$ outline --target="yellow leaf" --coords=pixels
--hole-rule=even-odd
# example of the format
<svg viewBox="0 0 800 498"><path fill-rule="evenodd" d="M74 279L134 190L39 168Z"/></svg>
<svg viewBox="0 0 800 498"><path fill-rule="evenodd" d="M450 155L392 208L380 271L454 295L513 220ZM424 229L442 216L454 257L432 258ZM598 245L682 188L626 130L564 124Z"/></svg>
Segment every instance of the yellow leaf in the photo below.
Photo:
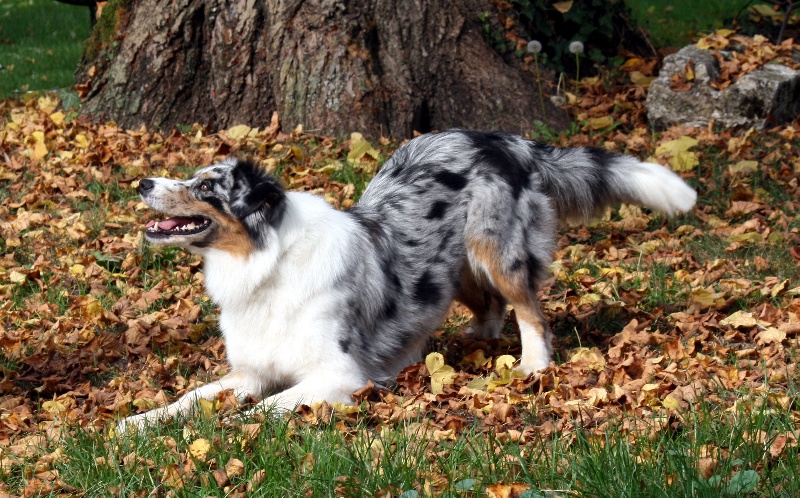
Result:
<svg viewBox="0 0 800 498"><path fill-rule="evenodd" d="M768 19L774 22L781 22L784 16L783 12L778 12L772 5L762 4L756 4L749 7L750 12L762 18Z"/></svg>
<svg viewBox="0 0 800 498"><path fill-rule="evenodd" d="M350 162L357 162L364 158L367 155L377 160L379 156L379 152L375 149L372 146L368 141L364 139L363 135L357 132L351 133L350 146L350 151L347 156L347 160Z"/></svg>
<svg viewBox="0 0 800 498"><path fill-rule="evenodd" d="M776 297L782 293L786 290L790 283L790 279L786 279L781 282L775 285L772 289L770 293L771 297Z"/></svg>
<svg viewBox="0 0 800 498"><path fill-rule="evenodd" d="M232 458L225 464L225 470L229 478L241 475L244 473L244 465L242 461L236 458Z"/></svg>
<svg viewBox="0 0 800 498"><path fill-rule="evenodd" d="M37 105L40 110L47 114L52 113L58 106L59 102L58 98L48 95L38 98Z"/></svg>
<svg viewBox="0 0 800 498"><path fill-rule="evenodd" d="M201 438L196 440L190 444L188 449L191 456L200 461L206 461L207 455L211 448L210 442L206 439Z"/></svg>
<svg viewBox="0 0 800 498"><path fill-rule="evenodd" d="M589 125L592 130L599 130L607 128L613 126L614 122L612 116L601 116L603 117L591 118L587 121Z"/></svg>
<svg viewBox="0 0 800 498"><path fill-rule="evenodd" d="M682 151L671 157L670 161L670 165L674 171L681 172L691 171L699 164L699 160L694 152L690 151Z"/></svg>
<svg viewBox="0 0 800 498"><path fill-rule="evenodd" d="M760 233L756 232L746 232L748 233L736 234L731 235L726 239L730 243L739 243L743 244L748 243L760 243L764 241L763 237Z"/></svg>
<svg viewBox="0 0 800 498"><path fill-rule="evenodd" d="M485 491L487 498L511 498L519 496L524 492L530 490L531 486L527 484L520 483L514 482L516 483L506 484L498 483L487 487Z"/></svg>
<svg viewBox="0 0 800 498"><path fill-rule="evenodd" d="M690 295L690 301L694 304L698 305L702 308L721 308L726 303L722 293L715 293L707 289L701 288L693 289Z"/></svg>
<svg viewBox="0 0 800 498"><path fill-rule="evenodd" d="M512 370L514 365L516 362L516 358L511 355L500 355L495 361L495 367L497 371L504 370Z"/></svg>
<svg viewBox="0 0 800 498"><path fill-rule="evenodd" d="M431 391L434 395L443 393L443 386L453 384L455 372L452 367L445 365L431 375Z"/></svg>
<svg viewBox="0 0 800 498"><path fill-rule="evenodd" d="M606 366L606 360L602 353L596 348L590 348L580 347L575 350L570 359L570 362L583 364L591 370L600 371L604 370Z"/></svg>
<svg viewBox="0 0 800 498"><path fill-rule="evenodd" d="M50 115L50 119L55 125L60 126L64 123L65 115L61 110Z"/></svg>
<svg viewBox="0 0 800 498"><path fill-rule="evenodd" d="M47 401L42 404L42 408L47 412L54 416L58 416L66 410L66 406L59 401L51 400L53 401Z"/></svg>
<svg viewBox="0 0 800 498"><path fill-rule="evenodd" d="M579 301L579 305L588 304L595 304L602 301L602 295L595 293L586 293L581 296Z"/></svg>
<svg viewBox="0 0 800 498"><path fill-rule="evenodd" d="M45 141L44 133L41 131L34 131L31 135L34 141L31 153L31 158L37 161L41 160L43 158L48 154L48 150L46 146Z"/></svg>
<svg viewBox="0 0 800 498"><path fill-rule="evenodd" d="M732 175L739 174L749 174L754 172L758 170L758 162L750 160L742 160L734 164L729 166L729 171Z"/></svg>
<svg viewBox="0 0 800 498"><path fill-rule="evenodd" d="M570 11L573 5L573 0L569 0L567 1L563 1L554 3L552 6L559 12L563 14L565 14Z"/></svg>
<svg viewBox="0 0 800 498"><path fill-rule="evenodd" d="M678 171L689 171L699 164L699 160L694 152L688 150L698 144L698 141L692 137L682 136L683 137L663 143L656 150L656 154L660 156L668 156L670 159L670 164L673 170Z"/></svg>
<svg viewBox="0 0 800 498"><path fill-rule="evenodd" d="M674 156L681 152L687 151L691 148L698 144L697 140L688 136L682 136L680 138L666 142L658 146L656 150L656 155L665 155Z"/></svg>
<svg viewBox="0 0 800 498"><path fill-rule="evenodd" d="M293 145L290 148L291 154L293 158L298 160L302 160L304 159L304 155L303 151L299 146Z"/></svg>
<svg viewBox="0 0 800 498"><path fill-rule="evenodd" d="M484 351L481 349L479 349L466 356L460 361L463 363L470 364L477 368L481 368L486 366L492 359L486 357Z"/></svg>
<svg viewBox="0 0 800 498"><path fill-rule="evenodd" d="M635 67L642 63L642 59L637 57L633 57L633 58L626 60L620 67L621 70L626 71Z"/></svg>
<svg viewBox="0 0 800 498"><path fill-rule="evenodd" d="M85 270L85 266L81 264L75 264L71 266L70 265L69 272L70 274L76 277L83 275Z"/></svg>
<svg viewBox="0 0 800 498"><path fill-rule="evenodd" d="M226 132L227 137L231 139L238 140L242 139L248 136L251 131L250 127L246 125L237 125L228 129Z"/></svg>
<svg viewBox="0 0 800 498"><path fill-rule="evenodd" d="M443 355L437 352L432 352L427 355L425 359L425 363L429 373L433 374L443 366L445 365L445 361Z"/></svg>
<svg viewBox="0 0 800 498"><path fill-rule="evenodd" d="M443 356L440 353L434 352L427 355L425 360L426 366L431 376L431 392L434 394L441 394L443 391L443 386L452 384L454 380L454 369L446 364Z"/></svg>
<svg viewBox="0 0 800 498"><path fill-rule="evenodd" d="M133 406L139 408L152 409L158 406L157 402L153 399L149 398L137 398L132 401Z"/></svg>
<svg viewBox="0 0 800 498"><path fill-rule="evenodd" d="M622 204L619 209L618 212L621 218L625 219L632 218L637 218L642 216L642 209L638 206L630 204Z"/></svg>
<svg viewBox="0 0 800 498"><path fill-rule="evenodd" d="M631 80L635 85L640 86L647 88L656 78L651 76L646 76L642 73L638 71L631 71L630 76Z"/></svg>
<svg viewBox="0 0 800 498"><path fill-rule="evenodd" d="M779 344L786 338L786 332L782 331L774 327L770 327L760 332L756 335L756 340L758 345L764 345L772 343Z"/></svg>
<svg viewBox="0 0 800 498"><path fill-rule="evenodd" d="M752 313L740 310L732 314L720 321L720 325L736 328L742 327L747 328L753 327L757 325L757 321Z"/></svg>
<svg viewBox="0 0 800 498"><path fill-rule="evenodd" d="M679 400L671 394L669 394L663 399L662 404L665 408L672 410L677 410L681 409L681 405Z"/></svg>
<svg viewBox="0 0 800 498"><path fill-rule="evenodd" d="M466 384L469 389L481 390L485 390L489 385L490 379L482 377L476 377Z"/></svg>
<svg viewBox="0 0 800 498"><path fill-rule="evenodd" d="M216 405L214 400L203 399L199 399L197 402L200 410L201 415L206 418L211 417L215 414L216 409Z"/></svg>
<svg viewBox="0 0 800 498"><path fill-rule="evenodd" d="M588 398L587 403L592 406L597 406L601 403L608 403L608 392L605 388L601 387L594 387L587 392Z"/></svg>
<svg viewBox="0 0 800 498"><path fill-rule="evenodd" d="M12 283L19 284L20 284L26 281L27 277L27 276L19 272L15 271L11 271L9 274L9 279Z"/></svg>
<svg viewBox="0 0 800 498"><path fill-rule="evenodd" d="M85 135L83 134L78 134L75 138L76 145L80 148L88 148L89 146L89 141Z"/></svg>
<svg viewBox="0 0 800 498"><path fill-rule="evenodd" d="M97 319L102 315L103 311L102 303L97 299L90 296L85 305L83 309L87 316L93 319Z"/></svg>

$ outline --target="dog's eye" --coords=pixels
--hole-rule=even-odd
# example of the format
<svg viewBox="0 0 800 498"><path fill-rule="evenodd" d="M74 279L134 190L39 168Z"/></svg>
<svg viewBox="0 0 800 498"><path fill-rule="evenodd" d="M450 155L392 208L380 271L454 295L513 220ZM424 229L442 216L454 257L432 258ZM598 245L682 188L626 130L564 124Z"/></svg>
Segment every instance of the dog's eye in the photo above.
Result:
<svg viewBox="0 0 800 498"><path fill-rule="evenodd" d="M202 182L201 182L198 188L202 191L209 191L212 189L212 185L210 181L206 180Z"/></svg>

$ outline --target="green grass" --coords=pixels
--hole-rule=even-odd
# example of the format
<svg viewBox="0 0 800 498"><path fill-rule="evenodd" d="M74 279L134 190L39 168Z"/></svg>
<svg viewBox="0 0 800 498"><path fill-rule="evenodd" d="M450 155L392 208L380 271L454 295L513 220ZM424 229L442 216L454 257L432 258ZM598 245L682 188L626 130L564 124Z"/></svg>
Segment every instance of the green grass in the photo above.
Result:
<svg viewBox="0 0 800 498"><path fill-rule="evenodd" d="M370 427L367 422L336 421L306 427L299 419L267 418L253 438L238 425L219 424L217 418L194 417L189 420L157 425L142 433L134 433L113 439L91 431L70 431L62 444L66 458L57 466L61 480L93 497L108 492L120 496L143 492L176 492L178 496L214 496L239 490L263 496L430 496L485 496L486 488L497 483L523 482L533 487L525 496L538 498L555 489L560 496L622 497L655 496L671 497L704 496L798 496L800 461L796 450L788 448L778 456L769 453L778 436L798 436L790 414L776 407L766 396L753 397L750 392L715 393L743 400L736 411L720 413L712 402L700 401L680 418L634 418L651 426L634 434L624 428L626 420L612 420L601 434L579 426L573 433L543 435L522 446L470 428L453 438L420 437L424 421L381 427ZM211 474L233 459L241 460L244 471L220 487ZM206 458L190 458L189 445L201 438L212 443ZM163 468L175 468L183 477L182 488L163 478ZM10 482L17 481L20 470L12 468L4 477ZM700 470L705 457L706 472Z"/></svg>
<svg viewBox="0 0 800 498"><path fill-rule="evenodd" d="M0 87L0 98L6 98L19 92L68 87L74 83L74 74L84 46L84 41L89 35L90 21L88 8L69 5L50 0L4 0L0 5Z"/></svg>
<svg viewBox="0 0 800 498"><path fill-rule="evenodd" d="M647 0L625 0L626 4L630 7L638 24L643 27L656 47L671 46L680 47L689 43L701 33L708 33L724 26L723 23L735 17L742 7L747 4L749 0L711 0L707 1L687 0L671 0L667 1Z"/></svg>

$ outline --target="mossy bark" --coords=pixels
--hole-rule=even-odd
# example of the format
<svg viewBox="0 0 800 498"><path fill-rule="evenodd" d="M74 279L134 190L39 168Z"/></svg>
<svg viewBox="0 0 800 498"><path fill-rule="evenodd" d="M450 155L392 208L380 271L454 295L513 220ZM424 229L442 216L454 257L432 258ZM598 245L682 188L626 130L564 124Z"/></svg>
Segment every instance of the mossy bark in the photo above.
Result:
<svg viewBox="0 0 800 498"><path fill-rule="evenodd" d="M484 3L478 0L372 0L352 1L330 0L139 0L122 3L115 13L116 36L107 49L86 56L79 80L84 96L84 113L98 120L114 120L126 127L152 126L164 128L197 122L217 129L243 123L253 126L268 125L273 111L278 112L285 127L303 124L305 129L333 135L359 131L371 135L409 137L413 132L458 127L528 132L537 119L558 127L567 123L564 112L548 104L541 110L536 82L531 75L505 62L483 38L479 18Z"/></svg>

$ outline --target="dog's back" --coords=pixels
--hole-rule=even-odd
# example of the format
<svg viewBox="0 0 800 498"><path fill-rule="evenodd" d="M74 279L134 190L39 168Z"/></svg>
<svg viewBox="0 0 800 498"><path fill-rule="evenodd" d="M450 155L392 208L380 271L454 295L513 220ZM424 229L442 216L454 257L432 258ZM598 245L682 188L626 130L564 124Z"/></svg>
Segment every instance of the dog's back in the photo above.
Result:
<svg viewBox="0 0 800 498"><path fill-rule="evenodd" d="M470 330L481 335L498 335L507 303L515 308L523 339L522 369L528 373L543 368L550 360L550 336L536 296L540 282L546 277L551 261L558 220L590 217L617 202L632 202L670 213L690 209L697 195L678 176L662 167L596 148L556 148L508 134L452 131L421 136L404 145L390 158L370 184L357 205L349 211L369 235L364 242L376 248L364 262L373 278L362 284L374 291L362 294L369 299L349 307L354 328L342 343L364 361L369 373L391 375L422 347L433 328L440 322L455 297L469 307L476 315Z"/></svg>

